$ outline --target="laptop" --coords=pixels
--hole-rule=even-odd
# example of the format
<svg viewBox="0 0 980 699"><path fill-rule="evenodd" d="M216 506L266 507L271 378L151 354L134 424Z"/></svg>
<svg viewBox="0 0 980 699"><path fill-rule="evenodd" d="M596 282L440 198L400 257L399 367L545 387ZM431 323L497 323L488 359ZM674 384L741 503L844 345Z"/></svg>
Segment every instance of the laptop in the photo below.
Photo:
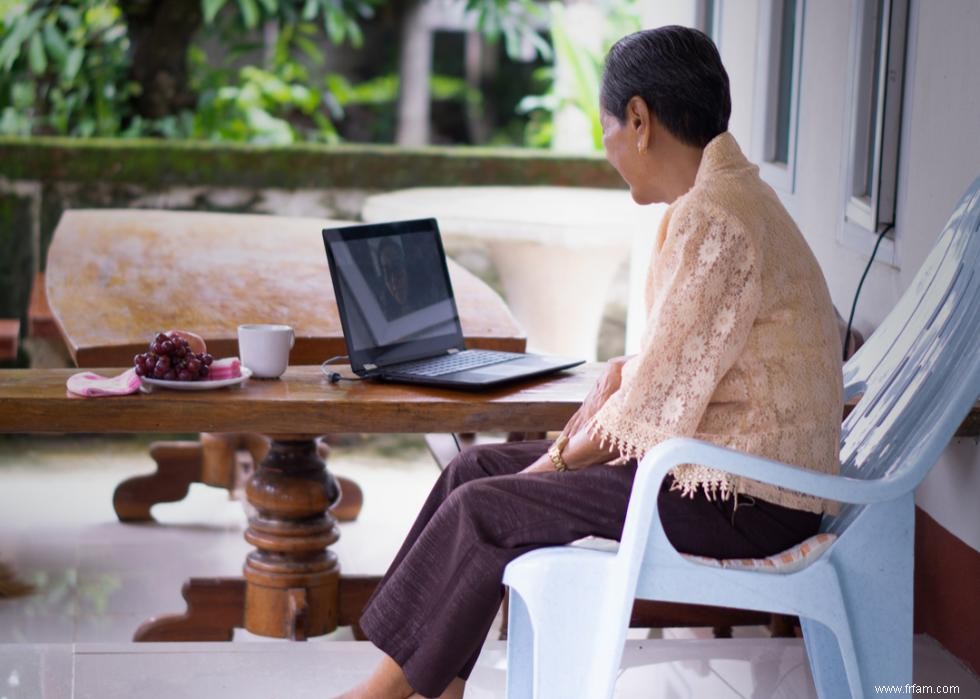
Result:
<svg viewBox="0 0 980 699"><path fill-rule="evenodd" d="M481 388L555 372L582 364L583 360L529 354L466 349L437 222L432 218L326 229L322 233L351 366L358 376L401 382L470 389Z"/></svg>

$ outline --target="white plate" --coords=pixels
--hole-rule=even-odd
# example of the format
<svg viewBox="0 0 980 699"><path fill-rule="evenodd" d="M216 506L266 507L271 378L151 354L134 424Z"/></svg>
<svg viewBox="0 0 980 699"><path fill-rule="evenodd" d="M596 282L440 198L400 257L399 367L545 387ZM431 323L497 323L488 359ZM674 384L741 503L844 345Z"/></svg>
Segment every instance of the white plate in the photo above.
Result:
<svg viewBox="0 0 980 699"><path fill-rule="evenodd" d="M216 389L241 384L252 376L252 371L244 366L240 366L241 375L238 377L220 380L200 381L178 381L164 380L144 377L140 377L142 384L175 390L192 391L196 391Z"/></svg>

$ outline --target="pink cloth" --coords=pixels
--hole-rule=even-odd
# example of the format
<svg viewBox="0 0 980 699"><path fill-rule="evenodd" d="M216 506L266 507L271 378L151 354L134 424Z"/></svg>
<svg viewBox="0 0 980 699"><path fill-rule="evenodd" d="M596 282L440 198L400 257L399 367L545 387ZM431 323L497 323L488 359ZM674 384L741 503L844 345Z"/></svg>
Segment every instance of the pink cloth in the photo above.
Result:
<svg viewBox="0 0 980 699"><path fill-rule="evenodd" d="M231 357L213 361L210 368L208 380L223 380L233 378L237 378L241 376L241 365L238 357Z"/></svg>
<svg viewBox="0 0 980 699"><path fill-rule="evenodd" d="M109 378L90 372L83 372L72 375L67 381L67 388L69 392L86 397L93 397L127 395L139 391L141 383L140 379L133 368L115 377Z"/></svg>
<svg viewBox="0 0 980 699"><path fill-rule="evenodd" d="M72 375L67 381L67 390L74 394L86 397L97 397L126 395L138 392L141 385L140 378L135 374L135 369L131 368L118 376L107 378L91 372L83 372ZM241 377L241 366L239 358L235 357L212 361L207 381L217 381Z"/></svg>

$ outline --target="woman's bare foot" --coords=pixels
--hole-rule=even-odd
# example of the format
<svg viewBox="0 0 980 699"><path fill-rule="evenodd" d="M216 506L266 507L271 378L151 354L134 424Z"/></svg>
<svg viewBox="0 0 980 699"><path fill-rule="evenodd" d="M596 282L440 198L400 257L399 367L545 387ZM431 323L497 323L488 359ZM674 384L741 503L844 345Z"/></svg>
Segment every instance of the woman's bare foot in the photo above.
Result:
<svg viewBox="0 0 980 699"><path fill-rule="evenodd" d="M334 699L407 699L415 695L415 691L409 684L400 666L390 657L386 655L370 677L357 686L338 696Z"/></svg>
<svg viewBox="0 0 980 699"><path fill-rule="evenodd" d="M465 687L465 681L457 677L450 684L447 688L437 699L462 699ZM411 695L410 699L427 699L420 694L416 693Z"/></svg>

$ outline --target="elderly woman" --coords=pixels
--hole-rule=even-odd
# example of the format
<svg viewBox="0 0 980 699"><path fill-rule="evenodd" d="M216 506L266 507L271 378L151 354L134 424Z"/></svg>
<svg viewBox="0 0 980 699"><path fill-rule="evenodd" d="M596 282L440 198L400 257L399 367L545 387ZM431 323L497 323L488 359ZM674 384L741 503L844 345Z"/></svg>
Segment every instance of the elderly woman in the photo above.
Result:
<svg viewBox="0 0 980 699"><path fill-rule="evenodd" d="M670 202L658 231L646 288L648 324L640 353L611 363L556 442L537 441L465 449L441 475L406 540L360 620L363 631L387 655L372 676L343 698L460 697L501 601L503 568L513 559L535 548L567 543L587 535L620 538L638 459L655 444L674 436L690 436L822 472L835 472L843 401L839 341L830 296L816 260L790 216L727 131L730 108L729 81L715 46L703 33L679 26L627 35L612 48L606 60L600 99L606 156L627 183L636 203ZM832 511L833 503L714 470L708 465L689 464L676 468L659 492L659 511L668 537L679 551L714 557L765 557L792 546L816 532L823 512Z"/></svg>

